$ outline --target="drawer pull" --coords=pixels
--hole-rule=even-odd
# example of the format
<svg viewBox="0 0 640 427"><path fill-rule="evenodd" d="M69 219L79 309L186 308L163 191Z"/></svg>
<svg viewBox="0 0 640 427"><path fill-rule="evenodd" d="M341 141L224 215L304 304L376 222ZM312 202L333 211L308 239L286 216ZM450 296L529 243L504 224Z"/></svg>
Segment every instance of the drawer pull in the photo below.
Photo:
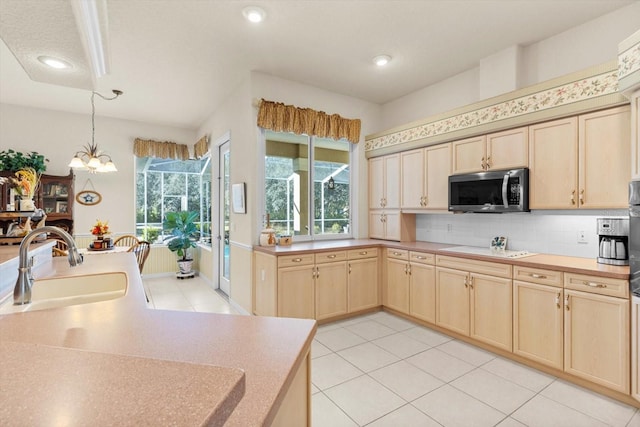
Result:
<svg viewBox="0 0 640 427"><path fill-rule="evenodd" d="M359 255L367 255L368 253L368 251L363 251L359 252Z"/></svg>
<svg viewBox="0 0 640 427"><path fill-rule="evenodd" d="M334 254L330 255L328 255L327 258L332 259L336 258L336 255Z"/></svg>
<svg viewBox="0 0 640 427"><path fill-rule="evenodd" d="M542 279L546 279L547 277L546 275L542 275L534 273L531 273L530 276L534 278Z"/></svg>
<svg viewBox="0 0 640 427"><path fill-rule="evenodd" d="M559 291L556 296L556 301L555 301L558 308L562 307L561 306L560 300L561 296L561 294Z"/></svg>
<svg viewBox="0 0 640 427"><path fill-rule="evenodd" d="M296 258L292 259L292 262L297 262L295 263L302 262L302 258Z"/></svg>
<svg viewBox="0 0 640 427"><path fill-rule="evenodd" d="M597 288L605 288L608 286L605 284L597 283L584 281L583 284L590 287Z"/></svg>
<svg viewBox="0 0 640 427"><path fill-rule="evenodd" d="M394 251L392 254L396 256L398 256L402 255L402 253Z"/></svg>
<svg viewBox="0 0 640 427"><path fill-rule="evenodd" d="M414 257L420 260L424 260L428 259L424 256L417 255Z"/></svg>

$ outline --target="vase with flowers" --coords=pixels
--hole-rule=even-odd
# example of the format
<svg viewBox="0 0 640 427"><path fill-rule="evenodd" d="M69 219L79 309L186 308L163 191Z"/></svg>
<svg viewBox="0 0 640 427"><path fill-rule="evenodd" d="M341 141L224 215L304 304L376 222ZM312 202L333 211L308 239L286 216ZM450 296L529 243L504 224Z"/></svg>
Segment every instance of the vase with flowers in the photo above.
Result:
<svg viewBox="0 0 640 427"><path fill-rule="evenodd" d="M98 218L95 223L90 230L95 239L92 245L92 249L108 249L111 245L110 239L105 237L106 235L110 233L109 228L108 221L102 221Z"/></svg>
<svg viewBox="0 0 640 427"><path fill-rule="evenodd" d="M26 167L15 172L13 178L12 176L0 178L0 184L7 184L13 194L17 195L20 198L19 203L18 210L25 211L31 211L35 210L34 196L40 182L40 173L33 168L29 167ZM13 202L13 196L10 196L11 202Z"/></svg>

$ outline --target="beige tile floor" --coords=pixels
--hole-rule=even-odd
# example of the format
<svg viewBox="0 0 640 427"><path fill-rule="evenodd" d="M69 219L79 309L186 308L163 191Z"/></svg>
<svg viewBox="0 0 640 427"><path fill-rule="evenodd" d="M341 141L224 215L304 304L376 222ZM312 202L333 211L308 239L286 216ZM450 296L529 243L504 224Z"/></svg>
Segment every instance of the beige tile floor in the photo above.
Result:
<svg viewBox="0 0 640 427"><path fill-rule="evenodd" d="M312 427L346 427L365 426L376 427L453 426L548 427L617 426L640 427L640 412L632 407L482 350L386 312L379 312L320 326L312 347ZM142 279L150 299L149 308L237 314L226 300L205 281L198 278L180 281L172 277Z"/></svg>

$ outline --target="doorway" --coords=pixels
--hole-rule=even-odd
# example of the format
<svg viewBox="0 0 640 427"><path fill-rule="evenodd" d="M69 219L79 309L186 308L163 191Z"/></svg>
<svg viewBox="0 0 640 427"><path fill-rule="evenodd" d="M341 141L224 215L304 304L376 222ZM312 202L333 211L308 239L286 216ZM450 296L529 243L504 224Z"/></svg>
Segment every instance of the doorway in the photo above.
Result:
<svg viewBox="0 0 640 427"><path fill-rule="evenodd" d="M219 289L229 297L230 291L230 238L229 234L230 218L230 174L229 170L230 158L230 141L228 140L219 146L219 180L219 210L218 217L220 222L218 227L220 234L218 237L218 251L219 255L218 266L219 277L218 282Z"/></svg>

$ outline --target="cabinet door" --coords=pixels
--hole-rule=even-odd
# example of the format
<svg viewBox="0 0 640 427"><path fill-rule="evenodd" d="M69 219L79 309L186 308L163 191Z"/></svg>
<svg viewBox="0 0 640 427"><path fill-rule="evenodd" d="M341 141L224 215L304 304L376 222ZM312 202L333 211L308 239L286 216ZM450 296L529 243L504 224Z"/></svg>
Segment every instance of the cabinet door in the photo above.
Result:
<svg viewBox="0 0 640 427"><path fill-rule="evenodd" d="M342 261L316 265L316 272L315 295L315 309L316 320L320 320L348 313L347 312L347 265L346 261Z"/></svg>
<svg viewBox="0 0 640 427"><path fill-rule="evenodd" d="M385 187L384 168L384 157L370 158L368 163L369 167L369 206L371 209L382 208L384 207L384 191Z"/></svg>
<svg viewBox="0 0 640 427"><path fill-rule="evenodd" d="M451 173L451 143L430 147L425 149L426 180L425 184L426 206L429 209L437 209L448 210L448 178Z"/></svg>
<svg viewBox="0 0 640 427"><path fill-rule="evenodd" d="M528 167L528 127L521 127L523 128L512 129L505 131L487 135L486 145L487 143L487 159L486 157L487 170L498 170L525 167Z"/></svg>
<svg viewBox="0 0 640 427"><path fill-rule="evenodd" d="M470 336L476 339L508 351L512 351L512 284L510 279L501 278L471 273L470 278Z"/></svg>
<svg viewBox="0 0 640 427"><path fill-rule="evenodd" d="M583 208L626 208L628 204L628 183L631 177L631 166L629 159L631 155L630 134L630 110L628 106L624 106L579 116L579 205Z"/></svg>
<svg viewBox="0 0 640 427"><path fill-rule="evenodd" d="M387 262L387 289L386 296L387 300L386 305L391 308L404 313L409 313L409 286L408 263L407 261L388 259Z"/></svg>
<svg viewBox="0 0 640 427"><path fill-rule="evenodd" d="M569 290L565 290L565 308L564 312L565 334L565 341L564 370L569 373L626 394L630 392L629 354L630 350L629 339L629 300Z"/></svg>
<svg viewBox="0 0 640 427"><path fill-rule="evenodd" d="M390 209L398 209L400 206L400 154L386 155L384 158L385 195L384 194L385 202L385 208Z"/></svg>
<svg viewBox="0 0 640 427"><path fill-rule="evenodd" d="M255 315L268 316L277 316L277 294L276 290L277 262L275 257L256 251L254 253L254 305L253 312Z"/></svg>
<svg viewBox="0 0 640 427"><path fill-rule="evenodd" d="M278 273L278 317L290 317L315 319L314 306L314 271L315 267L312 265L296 267L279 268Z"/></svg>
<svg viewBox="0 0 640 427"><path fill-rule="evenodd" d="M531 209L574 209L578 207L578 156L577 117L570 118L529 126L529 139L530 191L529 204Z"/></svg>
<svg viewBox="0 0 640 427"><path fill-rule="evenodd" d="M640 365L639 367L640 345L638 335L640 332L640 301L636 298L634 298L631 307L632 312L631 329L631 353L632 385L631 393L632 397L638 401L640 401Z"/></svg>
<svg viewBox="0 0 640 427"><path fill-rule="evenodd" d="M368 258L349 261L348 270L348 311L353 312L379 306L380 304L378 294L378 258Z"/></svg>
<svg viewBox="0 0 640 427"><path fill-rule="evenodd" d="M476 137L452 142L453 159L452 168L453 174L476 172L484 170L486 159L485 153L486 139L485 135Z"/></svg>
<svg viewBox="0 0 640 427"><path fill-rule="evenodd" d="M374 211L369 213L369 238L385 239L385 232L384 215L382 212Z"/></svg>
<svg viewBox="0 0 640 427"><path fill-rule="evenodd" d="M469 315L470 311L468 281L468 273L456 270L441 268L436 268L436 324L440 326L468 336L470 325Z"/></svg>
<svg viewBox="0 0 640 427"><path fill-rule="evenodd" d="M424 320L428 322L435 323L436 296L435 285L435 267L430 265L417 264L413 263L410 266L410 314L415 317Z"/></svg>
<svg viewBox="0 0 640 427"><path fill-rule="evenodd" d="M426 193L424 188L425 180L425 150L420 149L401 153L401 208L420 208L424 207L424 197Z"/></svg>
<svg viewBox="0 0 640 427"><path fill-rule="evenodd" d="M401 235L401 214L397 211L393 212L385 212L384 217L384 238L389 240L393 240L400 241L402 236Z"/></svg>
<svg viewBox="0 0 640 427"><path fill-rule="evenodd" d="M563 370L563 310L562 306L563 296L563 289L555 287L518 281L513 281L513 353L525 357L539 363L558 369Z"/></svg>

